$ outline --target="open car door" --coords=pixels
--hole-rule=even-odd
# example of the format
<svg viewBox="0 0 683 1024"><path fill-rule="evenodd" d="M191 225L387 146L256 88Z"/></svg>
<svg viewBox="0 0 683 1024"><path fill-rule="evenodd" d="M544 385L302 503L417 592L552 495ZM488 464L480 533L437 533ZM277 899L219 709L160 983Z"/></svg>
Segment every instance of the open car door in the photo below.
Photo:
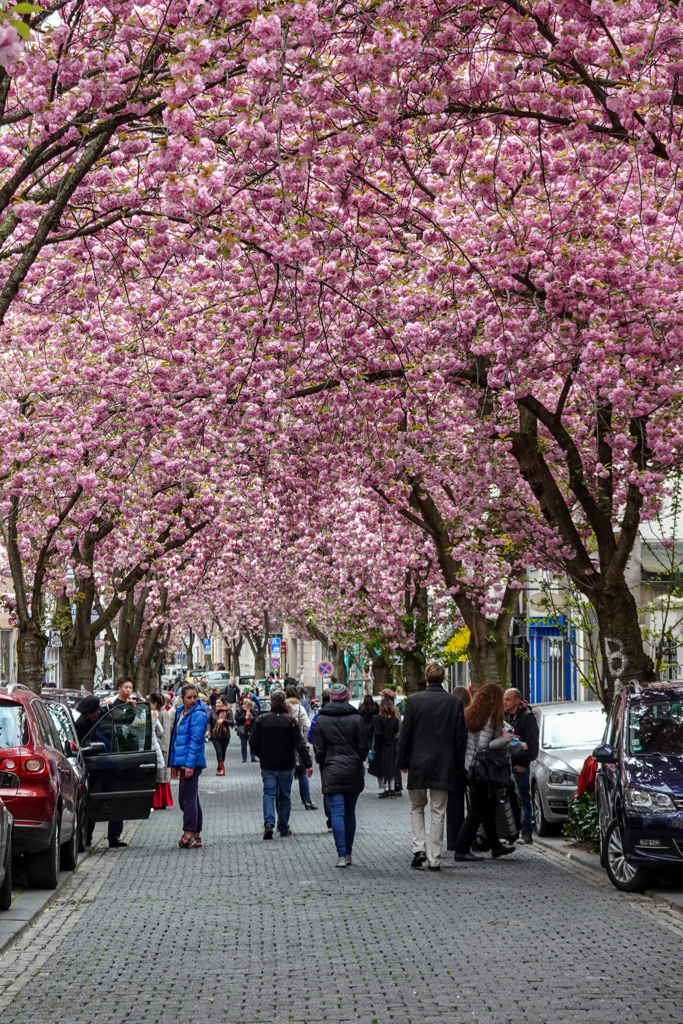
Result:
<svg viewBox="0 0 683 1024"><path fill-rule="evenodd" d="M90 821L128 820L149 818L155 789L157 765L155 753L152 747L152 728L150 706L144 702L136 706L121 705L109 710L98 720L82 742L83 755L87 766L89 783L88 816ZM97 752L89 753L91 745Z"/></svg>

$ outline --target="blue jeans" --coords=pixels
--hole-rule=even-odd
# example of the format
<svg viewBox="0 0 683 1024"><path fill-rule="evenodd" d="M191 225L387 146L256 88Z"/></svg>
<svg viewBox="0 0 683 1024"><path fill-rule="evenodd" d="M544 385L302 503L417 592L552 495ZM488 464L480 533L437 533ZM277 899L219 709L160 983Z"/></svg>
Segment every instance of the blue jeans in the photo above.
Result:
<svg viewBox="0 0 683 1024"><path fill-rule="evenodd" d="M247 762L248 751L250 754L250 750L248 746L248 736L241 736L240 739L241 744L242 760ZM251 761L253 762L258 759L251 753Z"/></svg>
<svg viewBox="0 0 683 1024"><path fill-rule="evenodd" d="M299 783L299 790L302 802L302 803L307 804L311 803L310 785L308 776L305 771L300 777L298 781Z"/></svg>
<svg viewBox="0 0 683 1024"><path fill-rule="evenodd" d="M333 833L338 856L351 856L356 827L355 809L359 793L335 793L328 795L328 803Z"/></svg>
<svg viewBox="0 0 683 1024"><path fill-rule="evenodd" d="M261 769L263 784L263 804L264 826L275 827L275 811L277 805L277 822L279 833L284 834L289 830L289 817L291 809L291 789L293 777L293 769L285 771L272 771Z"/></svg>
<svg viewBox="0 0 683 1024"><path fill-rule="evenodd" d="M533 811L530 790L530 770L527 766L523 773L518 771L513 767L513 774L521 806L521 832L531 832L533 827Z"/></svg>

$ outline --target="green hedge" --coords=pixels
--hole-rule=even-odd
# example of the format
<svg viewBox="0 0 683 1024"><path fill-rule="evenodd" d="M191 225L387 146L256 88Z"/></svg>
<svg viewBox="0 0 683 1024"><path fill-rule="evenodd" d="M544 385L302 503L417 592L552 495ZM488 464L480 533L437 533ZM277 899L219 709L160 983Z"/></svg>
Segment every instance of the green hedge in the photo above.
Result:
<svg viewBox="0 0 683 1024"><path fill-rule="evenodd" d="M564 823L563 830L564 835L577 843L585 843L597 849L599 845L599 834L597 805L594 795L585 790L569 804L567 821Z"/></svg>

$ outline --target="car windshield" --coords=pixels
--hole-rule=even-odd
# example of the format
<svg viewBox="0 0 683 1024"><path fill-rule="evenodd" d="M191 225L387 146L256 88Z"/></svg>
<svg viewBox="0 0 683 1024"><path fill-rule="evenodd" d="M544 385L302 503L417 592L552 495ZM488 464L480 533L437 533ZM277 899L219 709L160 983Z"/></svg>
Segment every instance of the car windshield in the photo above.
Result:
<svg viewBox="0 0 683 1024"><path fill-rule="evenodd" d="M545 749L555 749L596 745L601 739L604 731L605 719L601 708L596 706L595 708L552 714L543 715L543 732L541 746Z"/></svg>
<svg viewBox="0 0 683 1024"><path fill-rule="evenodd" d="M683 700L631 705L629 713L629 743L630 753L637 755L668 754L683 755Z"/></svg>
<svg viewBox="0 0 683 1024"><path fill-rule="evenodd" d="M14 703L12 704L0 704L0 749L20 747L28 742L28 738L25 713L23 707Z"/></svg>

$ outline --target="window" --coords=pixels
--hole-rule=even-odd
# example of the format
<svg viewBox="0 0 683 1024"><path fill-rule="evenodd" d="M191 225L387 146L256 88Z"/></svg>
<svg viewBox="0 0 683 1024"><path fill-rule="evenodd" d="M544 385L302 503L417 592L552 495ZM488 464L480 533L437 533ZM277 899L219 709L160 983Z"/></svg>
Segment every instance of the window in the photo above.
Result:
<svg viewBox="0 0 683 1024"><path fill-rule="evenodd" d="M63 750L59 735L57 731L53 726L50 717L47 712L43 703L39 701L33 701L31 706L36 718L42 740L47 745L57 750Z"/></svg>
<svg viewBox="0 0 683 1024"><path fill-rule="evenodd" d="M108 753L124 753L148 751L152 749L151 717L149 706L141 703L136 709L131 705L121 705L111 709L95 724L93 728L82 741L83 746L97 742L103 742Z"/></svg>
<svg viewBox="0 0 683 1024"><path fill-rule="evenodd" d="M10 748L20 747L28 743L28 734L25 711L21 705L13 703L11 704L0 704L0 750Z"/></svg>
<svg viewBox="0 0 683 1024"><path fill-rule="evenodd" d="M630 752L635 755L643 755L683 754L683 701L664 701L666 702L632 704L629 713L629 740Z"/></svg>
<svg viewBox="0 0 683 1024"><path fill-rule="evenodd" d="M596 745L600 742L604 731L605 721L604 715L599 707L594 710L581 710L543 715L543 732L542 745L543 749L555 749Z"/></svg>
<svg viewBox="0 0 683 1024"><path fill-rule="evenodd" d="M55 703L48 703L46 706L52 721L52 725L56 730L59 736L61 748L67 757L72 756L71 744L74 740L73 734L68 719L68 713L65 708Z"/></svg>

